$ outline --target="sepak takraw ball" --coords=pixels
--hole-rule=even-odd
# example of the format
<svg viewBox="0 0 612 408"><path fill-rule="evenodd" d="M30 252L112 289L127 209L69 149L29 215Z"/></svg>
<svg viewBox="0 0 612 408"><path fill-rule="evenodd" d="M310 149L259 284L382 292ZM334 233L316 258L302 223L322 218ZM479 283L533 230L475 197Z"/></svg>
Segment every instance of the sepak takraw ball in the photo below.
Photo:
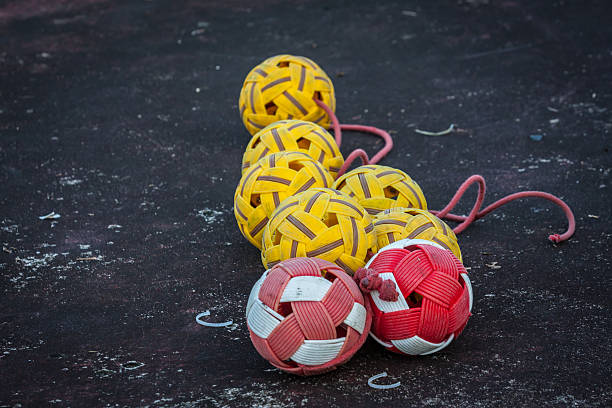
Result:
<svg viewBox="0 0 612 408"><path fill-rule="evenodd" d="M285 198L315 187L329 187L333 181L328 172L314 159L303 153L285 151L266 156L244 173L236 189L234 197L234 213L241 232L251 243L260 248L263 230L273 212Z"/></svg>
<svg viewBox="0 0 612 408"><path fill-rule="evenodd" d="M305 375L319 374L332 370L350 359L363 344L368 334L371 322L371 313L367 309L362 294L353 280L338 265L316 258L296 258L281 262L265 272L253 287L248 301L246 313L247 324L253 344L259 353L272 364L280 369L294 374Z"/></svg>
<svg viewBox="0 0 612 408"><path fill-rule="evenodd" d="M242 165L243 173L260 159L270 154L282 151L298 151L307 154L320 163L328 170L334 180L344 161L334 138L323 128L315 123L299 120L284 120L273 123L255 134L250 141L243 156Z"/></svg>
<svg viewBox="0 0 612 408"><path fill-rule="evenodd" d="M356 271L355 278L363 292L368 292L365 296L372 309L373 319L371 334L373 338L387 349L397 353L411 355L422 355L434 353L444 348L463 331L471 314L473 298L471 284L464 266L450 251L444 249L432 241L404 239L389 245L381 250L371 259L366 267Z"/></svg>
<svg viewBox="0 0 612 408"><path fill-rule="evenodd" d="M392 243L406 238L413 239L423 239L435 242L444 248L452 252L462 262L462 257L455 233L446 223L428 211L414 208L398 208L386 209L373 217L374 228L377 238L377 244L380 249Z"/></svg>
<svg viewBox="0 0 612 408"><path fill-rule="evenodd" d="M403 207L427 209L426 200L420 187L405 172L391 167L379 165L365 165L357 168L345 174L336 180L333 187L358 201L366 210L369 214L373 215L390 208Z"/></svg>
<svg viewBox="0 0 612 408"><path fill-rule="evenodd" d="M325 188L314 188L288 198L275 210L264 230L262 242L262 263L268 268L283 260L296 257L316 257L335 263L351 275L356 269L364 266L367 260L377 250L376 241L370 216L356 201L336 190Z"/></svg>
<svg viewBox="0 0 612 408"><path fill-rule="evenodd" d="M254 134L268 125L279 120L298 119L317 123L326 128L330 126L331 120L323 109L316 104L313 99L319 99L335 112L335 97L332 82L325 72L313 61L304 57L288 55L278 55L267 59L252 69L247 76L240 91L239 104L240 116L249 133Z"/></svg>

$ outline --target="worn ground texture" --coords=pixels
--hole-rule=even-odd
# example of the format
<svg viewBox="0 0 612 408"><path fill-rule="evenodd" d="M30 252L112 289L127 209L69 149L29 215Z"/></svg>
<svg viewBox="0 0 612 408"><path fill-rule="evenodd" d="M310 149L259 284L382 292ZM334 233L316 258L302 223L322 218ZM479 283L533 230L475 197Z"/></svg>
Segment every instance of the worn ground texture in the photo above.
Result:
<svg viewBox="0 0 612 408"><path fill-rule="evenodd" d="M611 233L612 15L609 1L412 1L406 2L328 1L132 1L10 0L0 2L0 369L0 406L53 406L250 407L489 406L611 407ZM542 189L563 197L574 209L579 227L571 241L554 246L545 237L567 227L561 211L547 202L533 199L515 202L476 224L458 237L475 290L474 314L462 336L444 351L430 357L410 358L389 354L370 339L351 361L333 373L304 379L279 372L257 354L248 337L244 315L248 292L263 270L257 250L241 237L232 214L232 198L248 136L238 117L237 98L245 74L265 57L280 53L304 55L316 60L334 80L340 120L395 130L396 148L380 163L404 169L421 185L432 209L441 208L464 179L476 172L488 179L489 201L520 189ZM345 134L343 153L362 145L371 153L381 146L376 138ZM385 370L401 387L386 391L370 389L366 379ZM233 327L217 329L196 325L194 315L208 309L215 321L234 320ZM414 129L443 130L452 122L465 131L439 137L419 136ZM475 194L472 190L458 211L466 212ZM60 219L42 221L37 218L54 210Z"/></svg>

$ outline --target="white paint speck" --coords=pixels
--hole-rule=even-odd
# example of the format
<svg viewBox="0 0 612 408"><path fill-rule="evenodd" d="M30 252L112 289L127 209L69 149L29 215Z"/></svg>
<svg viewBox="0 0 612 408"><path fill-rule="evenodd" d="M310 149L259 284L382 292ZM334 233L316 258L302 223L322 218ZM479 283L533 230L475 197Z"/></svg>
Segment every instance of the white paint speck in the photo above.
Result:
<svg viewBox="0 0 612 408"><path fill-rule="evenodd" d="M57 219L61 217L61 215L53 211L53 212L50 213L42 216L37 217L41 220L54 219Z"/></svg>
<svg viewBox="0 0 612 408"><path fill-rule="evenodd" d="M60 185L65 186L71 186L79 184L83 182L83 180L75 178L74 178L71 176L67 176L65 177L61 177L59 181Z"/></svg>
<svg viewBox="0 0 612 408"><path fill-rule="evenodd" d="M221 220L219 219L223 214L224 216L224 212L209 208L206 208L201 210L197 210L196 218L197 217L205 219L204 220L207 224L211 224L219 222Z"/></svg>

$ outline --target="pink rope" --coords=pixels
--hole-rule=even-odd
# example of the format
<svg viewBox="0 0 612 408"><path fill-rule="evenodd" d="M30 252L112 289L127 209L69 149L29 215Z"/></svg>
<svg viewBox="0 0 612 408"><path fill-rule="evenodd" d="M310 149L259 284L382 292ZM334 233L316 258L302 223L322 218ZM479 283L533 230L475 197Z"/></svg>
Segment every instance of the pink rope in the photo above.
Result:
<svg viewBox="0 0 612 408"><path fill-rule="evenodd" d="M336 142L339 148L342 141L342 130L369 133L380 136L384 141L386 145L369 160L367 153L362 149L355 149L349 154L339 171L337 177L343 175L355 159L360 158L363 164L376 164L392 149L393 145L392 138L389 133L379 128L371 126L348 124L340 124L334 112L322 101L314 99L315 103L325 111L332 121L332 128L334 132Z"/></svg>
<svg viewBox="0 0 612 408"><path fill-rule="evenodd" d="M479 211L485 196L486 186L484 178L479 175L471 175L459 188L449 203L441 211L430 211L436 216L453 221L461 222L453 231L458 234L465 230L473 221L482 218L496 209L512 201L523 198L532 197L542 198L551 201L563 210L568 220L568 227L565 233L561 234L552 234L547 238L552 242L557 243L562 242L570 238L575 233L575 217L570 207L561 199L549 193L538 191L524 191L511 194L498 200ZM479 189L476 201L468 216L461 216L450 213L470 186L476 183L478 184Z"/></svg>
<svg viewBox="0 0 612 408"><path fill-rule="evenodd" d="M462 184L449 203L441 211L430 211L438 217L461 223L452 230L458 235L476 220L482 218L496 209L512 201L523 198L534 197L542 198L551 201L563 210L568 221L568 228L564 234L552 234L547 238L554 243L563 242L571 237L575 231L575 217L570 207L562 200L552 194L540 191L524 191L511 194L491 204L481 211L480 210L485 197L486 185L484 178L479 175L473 175ZM393 148L393 141L388 132L372 126L345 124L340 124L334 112L322 101L314 99L315 103L325 111L331 120L336 142L339 148L342 141L342 130L370 133L381 137L385 143L384 147L370 159L365 151L359 148L352 151L347 157L339 171L337 177L342 176L357 157L361 159L363 165L378 163ZM479 188L476 201L468 216L461 216L450 213L470 186L477 183Z"/></svg>
<svg viewBox="0 0 612 408"><path fill-rule="evenodd" d="M362 164L365 165L371 163L366 152L362 149L359 148L352 151L347 157L340 169L337 178L344 174L352 162L357 158L361 158Z"/></svg>
<svg viewBox="0 0 612 408"><path fill-rule="evenodd" d="M334 132L335 140L338 147L341 147L342 137L341 126L335 113L323 102L313 97L314 102L325 111L330 118L332 123L332 128Z"/></svg>

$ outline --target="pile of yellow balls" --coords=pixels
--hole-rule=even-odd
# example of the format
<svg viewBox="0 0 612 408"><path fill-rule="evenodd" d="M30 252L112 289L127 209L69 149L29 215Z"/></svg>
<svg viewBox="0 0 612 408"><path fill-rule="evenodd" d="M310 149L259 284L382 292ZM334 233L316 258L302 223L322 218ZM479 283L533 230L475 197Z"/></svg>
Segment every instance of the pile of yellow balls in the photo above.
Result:
<svg viewBox="0 0 612 408"><path fill-rule="evenodd" d="M250 71L243 84L239 101L241 119L252 137L246 147L242 162L242 175L234 195L234 212L241 234L260 250L263 264L267 269L284 260L297 257L317 257L337 264L350 274L362 267L380 248L403 238L427 239L452 251L461 261L461 255L456 237L451 228L427 210L427 203L420 186L401 170L381 165L363 165L337 178L344 159L334 138L327 130L332 120L316 101L323 103L335 112L335 96L332 81L316 63L307 58L289 55L279 55L267 59Z"/></svg>

